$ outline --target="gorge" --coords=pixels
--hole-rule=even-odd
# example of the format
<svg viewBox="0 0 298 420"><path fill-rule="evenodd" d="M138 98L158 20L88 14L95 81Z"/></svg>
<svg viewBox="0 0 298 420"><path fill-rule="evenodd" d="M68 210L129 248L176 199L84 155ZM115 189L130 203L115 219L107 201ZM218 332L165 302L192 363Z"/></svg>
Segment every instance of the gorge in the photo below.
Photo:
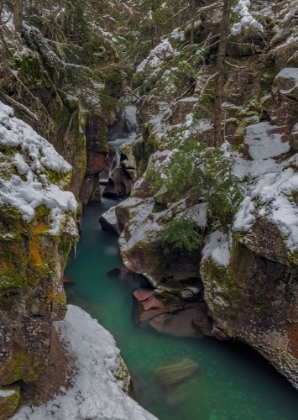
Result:
<svg viewBox="0 0 298 420"><path fill-rule="evenodd" d="M298 40L298 1L258 0L192 0L184 5L178 0L154 1L36 0L1 1L0 176L0 419L26 420L43 418L64 419L165 419L296 419L298 378L297 293L298 212L297 208ZM123 360L111 336L93 318L115 335Z"/></svg>

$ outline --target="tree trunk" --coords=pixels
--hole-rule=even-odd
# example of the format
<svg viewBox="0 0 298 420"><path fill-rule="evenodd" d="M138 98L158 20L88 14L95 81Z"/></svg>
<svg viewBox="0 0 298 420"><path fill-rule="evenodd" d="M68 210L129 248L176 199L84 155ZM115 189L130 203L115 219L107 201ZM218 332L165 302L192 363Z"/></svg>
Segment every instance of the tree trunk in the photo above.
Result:
<svg viewBox="0 0 298 420"><path fill-rule="evenodd" d="M16 31L19 32L21 31L23 19L23 0L15 0L14 5L14 13L13 20Z"/></svg>
<svg viewBox="0 0 298 420"><path fill-rule="evenodd" d="M195 17L196 7L195 0L192 0L191 7L191 27L190 40L190 44L192 45L194 44L194 40L195 22Z"/></svg>
<svg viewBox="0 0 298 420"><path fill-rule="evenodd" d="M214 147L220 147L223 142L222 123L222 110L223 90L224 86L225 78L224 66L227 46L227 42L229 34L230 28L229 26L230 22L230 13L232 0L224 0L223 13L221 24L219 45L217 59L217 72L218 74L216 80L215 92L214 111Z"/></svg>

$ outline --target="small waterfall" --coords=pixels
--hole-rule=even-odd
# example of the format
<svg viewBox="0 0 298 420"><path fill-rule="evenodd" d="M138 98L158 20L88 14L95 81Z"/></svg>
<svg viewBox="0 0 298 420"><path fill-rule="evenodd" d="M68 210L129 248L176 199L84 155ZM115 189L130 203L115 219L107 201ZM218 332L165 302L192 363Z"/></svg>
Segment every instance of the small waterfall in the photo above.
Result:
<svg viewBox="0 0 298 420"><path fill-rule="evenodd" d="M76 259L77 255L77 244L78 243L74 244L74 259Z"/></svg>

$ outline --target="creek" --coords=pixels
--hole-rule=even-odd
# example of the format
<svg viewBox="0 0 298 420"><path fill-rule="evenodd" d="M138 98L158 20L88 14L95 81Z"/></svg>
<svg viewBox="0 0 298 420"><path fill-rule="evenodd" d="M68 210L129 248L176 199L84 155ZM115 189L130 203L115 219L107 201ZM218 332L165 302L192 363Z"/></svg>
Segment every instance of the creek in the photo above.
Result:
<svg viewBox="0 0 298 420"><path fill-rule="evenodd" d="M100 205L85 207L83 217L83 233L78 246L77 256L69 261L65 274L74 281L75 285L67 286L68 303L80 306L113 334L138 390L137 401L161 420L296 420L298 409L297 391L262 358L246 346L220 342L212 338L198 339L177 338L160 334L150 329L135 326L132 319L132 296L130 288L125 280L117 280L108 276L107 272L122 264L118 246L118 237L112 233L102 230L98 221L99 216L112 206L117 204L117 200L103 198ZM167 392L156 380L153 372L156 368L182 356L187 357L200 365L199 372Z"/></svg>

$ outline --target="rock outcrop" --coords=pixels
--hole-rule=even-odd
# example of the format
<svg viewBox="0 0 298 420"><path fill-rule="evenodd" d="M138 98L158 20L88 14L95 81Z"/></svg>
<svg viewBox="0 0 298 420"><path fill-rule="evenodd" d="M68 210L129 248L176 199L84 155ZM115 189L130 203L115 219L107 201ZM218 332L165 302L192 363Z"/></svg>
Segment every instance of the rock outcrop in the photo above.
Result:
<svg viewBox="0 0 298 420"><path fill-rule="evenodd" d="M195 145L202 144L206 149L214 144L213 112L216 77L216 46L208 40L216 37L220 22L220 13L216 10L200 10L200 21L196 22L194 40L204 46L206 64L200 54L200 49L186 59L186 50L179 47L191 36L189 30L182 33L175 31L156 46L139 66L134 77L136 85L143 95L140 108L140 120L143 128L141 146L145 157L140 165L137 148L131 145L126 148L126 164L135 183L130 198L116 207L115 212L120 232L120 246L125 265L131 270L144 275L157 291L144 299L137 293L142 319L154 315L166 317L159 297L175 296L182 300L198 301L203 295L213 322L213 335L220 339L238 339L255 348L298 389L297 286L298 253L297 230L297 149L297 88L298 82L297 41L297 28L289 23L297 11L297 4L293 1L286 3L263 1L250 4L241 2L236 6L228 38L222 90L222 131L225 142L221 152L233 162L233 173L242 183L242 200L232 219L227 224L215 219L206 200L205 212L197 211L195 220L203 238L202 246L190 251L169 245L165 251L161 233L170 222L179 220L189 208L202 205L202 194L195 200L195 180L190 187L185 180L188 174L180 174L185 186L184 197L179 188L179 180L170 172L173 184L180 193L179 199L173 199L174 193L168 191L170 182L166 168L172 164L174 155L185 159L184 145L187 140L194 145L189 148L188 160L195 165L201 164L194 152ZM198 315L192 325L204 324L204 319ZM192 61L195 72L187 65ZM206 189L213 182L210 176Z"/></svg>
<svg viewBox="0 0 298 420"><path fill-rule="evenodd" d="M22 381L26 383L33 381L47 368L47 361L51 340L51 326L53 321L63 319L66 309L65 296L62 283L63 273L69 251L78 238L78 233L75 221L77 205L74 195L68 191L64 191L71 182L71 167L54 149L46 140L41 137L29 126L13 116L13 110L1 103L0 108L1 153L0 158L0 322L0 395L3 397L6 388L1 388ZM14 408L17 393L8 395L7 404L12 407L10 400L13 396Z"/></svg>

